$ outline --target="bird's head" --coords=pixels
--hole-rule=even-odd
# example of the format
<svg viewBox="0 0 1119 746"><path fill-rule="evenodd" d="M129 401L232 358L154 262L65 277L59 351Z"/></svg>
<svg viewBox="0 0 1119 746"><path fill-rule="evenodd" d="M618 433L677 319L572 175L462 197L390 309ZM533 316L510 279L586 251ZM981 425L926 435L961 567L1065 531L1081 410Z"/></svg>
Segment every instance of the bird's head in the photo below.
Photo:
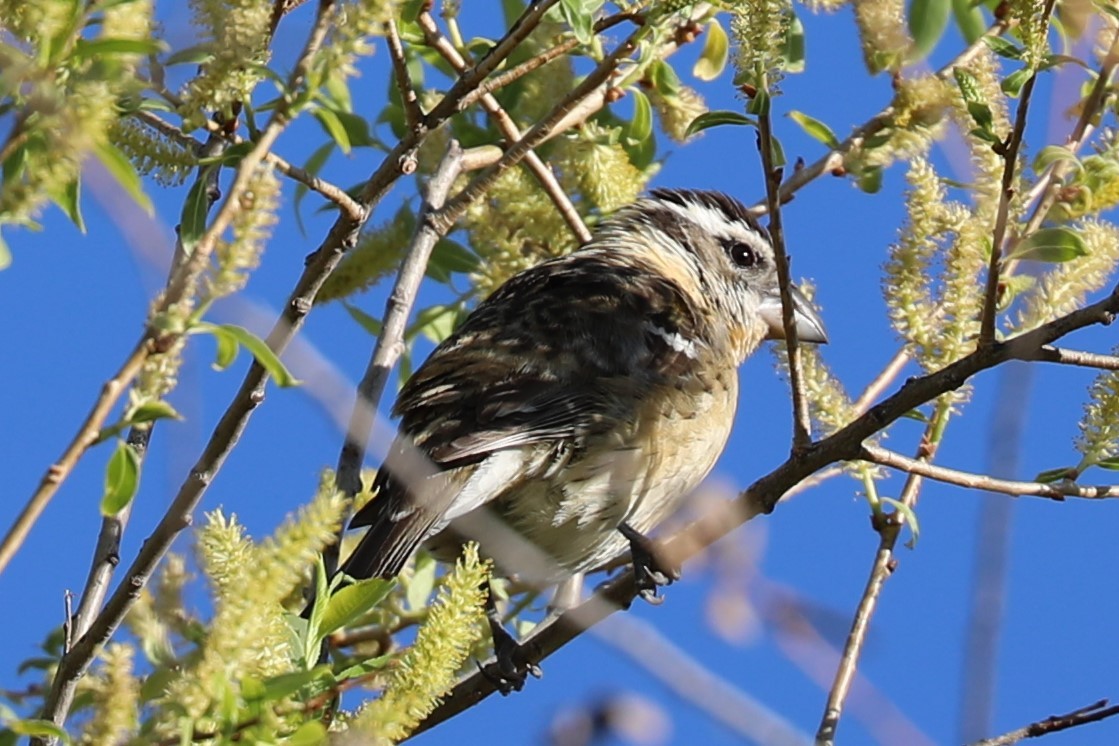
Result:
<svg viewBox="0 0 1119 746"><path fill-rule="evenodd" d="M784 338L782 311L774 251L768 234L737 200L715 191L656 189L650 195L619 211L600 227L601 237L638 255L658 272L676 283L707 322L702 332L712 342L722 342L741 360L764 339ZM791 287L797 335L802 342L825 343L827 338L821 318L808 300L795 286Z"/></svg>

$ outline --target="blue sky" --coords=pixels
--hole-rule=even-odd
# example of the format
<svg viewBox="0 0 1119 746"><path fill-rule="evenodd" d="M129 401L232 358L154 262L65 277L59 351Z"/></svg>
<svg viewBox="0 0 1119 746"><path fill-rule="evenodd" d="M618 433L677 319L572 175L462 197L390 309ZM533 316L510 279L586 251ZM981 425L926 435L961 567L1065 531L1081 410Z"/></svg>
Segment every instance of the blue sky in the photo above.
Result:
<svg viewBox="0 0 1119 746"><path fill-rule="evenodd" d="M899 565L883 594L839 741L855 744L956 742L967 602L976 569L976 525L984 500L1007 506L1003 528L1010 540L993 735L1118 693L1119 650L1112 643L1119 515L1112 503L989 496L928 482L918 508L922 537L914 550L899 550ZM162 271L145 256L166 253L186 190L149 186L158 211L152 224L95 173L84 187L88 235L80 235L56 212L46 213L43 233L7 231L15 262L0 277L0 344L6 352L0 371L0 422L5 423L0 470L0 522L8 526L48 464L59 455L99 388L133 346ZM727 538L717 554L752 556L757 566L720 576L712 563L687 568L660 608L636 604L630 615L807 735L816 732L826 693L813 678L834 672L828 649L842 645L878 543L856 483L841 476L797 497ZM286 359L307 388L270 390L240 444L206 495L203 508L234 512L261 539L312 493L321 467L334 465L342 437L335 422L368 358L373 340L335 304L312 313L302 340ZM844 179L826 176L799 193L783 214L794 275L813 279L831 339L825 360L856 396L898 349L880 293L881 264L903 218L904 168L889 169L881 194L865 195ZM557 713L585 705L603 694L636 693L664 711L672 723L663 743L737 743L729 731L678 698L609 643L589 633L544 663L545 677L514 697L492 699L424 736L419 743L452 744L484 734L493 742L538 742ZM0 580L0 597L8 600L0 658L0 688L20 689L32 679L14 672L63 613L63 592L80 590L92 551L106 450L99 448L82 461ZM968 471L988 471L996 393L1012 377L1027 375L1023 445L1013 477L1028 479L1041 470L1077 461L1071 445L1091 371L1019 364L979 375L974 399L951 425L937 461ZM194 342L171 402L187 419L158 427L122 555L129 562L193 462L249 364L244 358L223 374L211 371L209 342ZM889 102L889 79L868 77L860 62L850 11L815 18L802 10L807 35L808 71L786 79L774 111L800 110L827 121L841 138ZM789 445L789 400L767 351L760 351L742 369L743 393L735 433L711 481L725 490L740 489L784 460ZM763 194L752 129L718 127L686 147L673 145L653 185L720 189L751 203ZM287 215L244 295L214 310L218 319L265 330L329 221L306 208L307 238ZM1080 80L1066 73L1043 78L1026 145L1058 140L1072 125L1063 115ZM756 624L735 626L735 643L713 632L708 605L727 587L747 592ZM380 48L352 89L368 114L381 108L387 59ZM1048 737L1047 744L1105 743L1119 739L1119 719ZM318 144L318 126L300 122L282 138L278 151L298 163ZM350 159L334 158L327 176L351 184L373 169L377 155L363 150ZM777 130L789 156L815 160L824 149L780 117ZM705 85L684 76L716 108L739 109L728 79ZM1115 344L1113 331L1091 328L1067 340L1070 348L1107 351ZM914 452L921 426L906 421L886 443L903 454ZM281 27L282 46L301 40L303 14ZM387 218L414 186L399 186L373 220ZM358 304L379 316L386 289L377 287ZM480 11L465 19L468 35L494 29ZM962 161L951 142L934 155L941 165ZM948 36L932 63L951 57L959 42ZM186 29L183 10L168 11L167 28ZM812 623L813 633L789 622L789 607ZM895 477L881 491L895 497L901 482ZM137 242L121 224L138 227ZM1107 481L1101 471L1085 481ZM636 634L619 625L613 634Z"/></svg>

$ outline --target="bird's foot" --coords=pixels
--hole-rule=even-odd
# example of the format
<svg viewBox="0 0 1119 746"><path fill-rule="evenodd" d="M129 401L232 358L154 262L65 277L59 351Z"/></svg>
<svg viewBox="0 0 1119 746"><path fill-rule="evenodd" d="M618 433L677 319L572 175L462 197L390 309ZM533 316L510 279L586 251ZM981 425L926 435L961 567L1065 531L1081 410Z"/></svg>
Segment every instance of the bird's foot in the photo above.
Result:
<svg viewBox="0 0 1119 746"><path fill-rule="evenodd" d="M491 621L491 631L494 637L495 663L485 666L478 664L479 669L485 678L489 680L503 696L522 689L529 675L538 678L542 678L542 670L538 665L529 660L524 649L499 622L495 628Z"/></svg>
<svg viewBox="0 0 1119 746"><path fill-rule="evenodd" d="M494 601L492 588L488 588L486 611L493 641L496 663L485 666L478 664L479 670L486 679L490 681L501 694L505 695L522 689L529 674L538 679L542 677L542 671L538 665L529 659L527 652L504 626Z"/></svg>
<svg viewBox="0 0 1119 746"><path fill-rule="evenodd" d="M657 595L657 588L671 584L680 578L680 570L672 566L665 566L657 555L654 542L626 523L622 523L618 529L629 542L635 577L635 585L640 596L647 602L654 605L663 603L664 598Z"/></svg>

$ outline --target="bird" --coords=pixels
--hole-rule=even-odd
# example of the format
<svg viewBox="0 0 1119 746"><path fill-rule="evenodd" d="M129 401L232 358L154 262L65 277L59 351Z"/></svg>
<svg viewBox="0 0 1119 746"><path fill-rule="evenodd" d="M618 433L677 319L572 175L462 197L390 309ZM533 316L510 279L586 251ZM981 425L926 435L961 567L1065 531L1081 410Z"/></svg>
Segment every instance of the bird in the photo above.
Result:
<svg viewBox="0 0 1119 746"><path fill-rule="evenodd" d="M395 577L422 543L441 559L453 561L464 541L474 537L503 573L524 573L515 541L526 542L538 558L533 581L550 582L593 570L631 551L638 592L655 603L657 588L678 576L673 568L661 568L647 534L675 510L709 473L729 439L739 396L738 368L764 340L785 337L775 255L769 235L740 201L717 191L660 188L603 218L584 247L516 273L477 306L404 383L393 409L399 431L372 485L373 498L352 516L349 529L368 528L339 571L354 579ZM535 666L517 658L516 642L490 617L502 677L514 689ZM801 342L825 343L828 339L819 314L802 292L791 286L794 322ZM515 538L514 549L499 550L499 533L483 530L496 525Z"/></svg>

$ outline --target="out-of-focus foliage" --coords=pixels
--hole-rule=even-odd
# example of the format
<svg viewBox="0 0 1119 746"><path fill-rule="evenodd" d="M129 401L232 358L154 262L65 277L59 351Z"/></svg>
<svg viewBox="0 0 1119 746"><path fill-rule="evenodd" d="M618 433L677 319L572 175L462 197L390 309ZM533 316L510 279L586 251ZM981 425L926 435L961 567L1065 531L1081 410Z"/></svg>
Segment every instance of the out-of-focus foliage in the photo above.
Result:
<svg viewBox="0 0 1119 746"><path fill-rule="evenodd" d="M618 3L566 0L555 5L496 72L511 77L431 130L426 119L459 81L441 41L474 66L526 10L523 2L507 0L484 38L463 39L455 2L438 3L438 39L419 21L424 3L371 0L311 4L295 13L309 33L295 70L274 63L273 35L285 4L261 0L192 0L196 39L172 49L147 0L0 0L0 168L0 232L31 229L51 203L81 227L81 171L93 157L143 206L146 189L190 183L179 215L177 268L205 249L190 291L148 320L160 335L116 421L95 436L114 443L101 507L107 518L119 517L142 492L142 448L117 436L180 415L163 399L176 385L183 346L204 335L216 343L215 369L225 369L243 346L279 385L298 384L269 346L242 327L206 320L213 302L243 290L278 226L301 230L304 210L338 210L317 178L339 154L378 162L405 141L411 193L394 215L378 214L347 239L339 265L319 288L298 300L300 313L337 300L373 335L382 329L363 292L392 276L421 224L421 192L452 137L466 148L500 152L509 146L508 126L530 132L627 35L636 49L536 152L551 180L524 162L501 172L435 248L426 274L450 299L418 311L404 336L406 376L415 340L443 341L473 305L523 268L578 248L577 221L591 226L644 191L669 148L680 149L710 126L738 126L751 144L760 119L779 111L820 144L829 171L873 195L887 170L906 163L906 216L884 264L883 300L905 356L926 372L938 370L976 349L995 226L1007 227L995 315L999 336L1018 334L1073 310L1112 276L1119 254L1119 230L1100 213L1119 204L1119 148L1111 129L1096 134L1088 154L1039 140L1008 165L1006 155L1014 108L1030 78L1069 62L1049 49L1054 36L1043 3L1011 0L999 12L1009 28L999 27L985 5L937 0L853 0L859 46L868 69L893 76L893 98L852 132L814 118L811 102L783 105L782 80L811 69L810 42L797 13L838 10L842 1L743 0L714 3ZM90 743L218 738L243 742L321 743L330 728L388 742L407 737L488 644L480 632L489 566L472 547L445 573L423 552L393 581L330 582L318 555L341 527L346 502L327 473L307 507L264 542L253 542L234 516L215 511L195 534L196 556L167 558L126 619L132 637L107 645L76 699L75 737ZM1058 476L1073 479L1090 466L1116 467L1119 385L1109 372L1092 385L1077 445L1082 461ZM862 411L814 350L802 361L805 393L820 433L836 432ZM360 59L380 44L394 18L414 103L393 75L375 83L384 94L375 111L355 104L349 87ZM300 168L283 159L283 139L267 153L255 152L266 131L277 135L298 116L314 118L322 141ZM966 386L911 414L926 426L922 446L933 452L969 395ZM35 718L41 689L0 705L0 721L10 734L57 734L58 728ZM949 135L963 141L973 170L968 183L950 182L934 163L933 144ZM860 462L847 469L861 483L876 516L891 507L917 532L912 506L878 493L878 471ZM936 74L907 67L957 38L945 32L951 22L974 49ZM742 111L709 111L696 86L713 81L742 92ZM501 598L515 627L528 625L537 609L535 591ZM336 711L338 694L360 686L382 690L355 714ZM50 678L62 649L54 632L28 668ZM209 586L213 611L206 619L183 599L198 575ZM1056 198L1035 221L1033 199L1052 177ZM1114 46L1115 15L1104 11L1098 54ZM697 60L685 70L675 53L701 42ZM317 588L315 604L302 616L307 586ZM286 178L296 180L289 206L281 197ZM332 642L333 657L319 661L322 639ZM344 189L354 201L367 184ZM0 238L0 266L10 260Z"/></svg>

